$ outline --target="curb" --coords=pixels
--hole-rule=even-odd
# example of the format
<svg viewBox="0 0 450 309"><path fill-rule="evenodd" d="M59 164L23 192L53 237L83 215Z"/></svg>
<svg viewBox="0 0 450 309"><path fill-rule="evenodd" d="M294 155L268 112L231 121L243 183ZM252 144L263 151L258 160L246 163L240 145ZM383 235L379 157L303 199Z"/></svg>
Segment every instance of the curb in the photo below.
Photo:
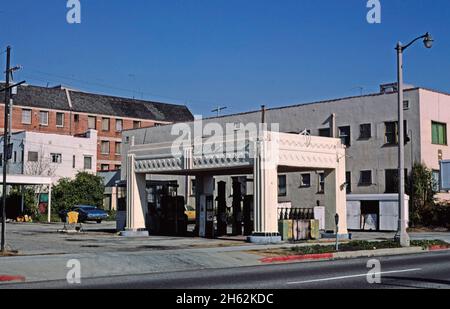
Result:
<svg viewBox="0 0 450 309"><path fill-rule="evenodd" d="M259 260L262 263L278 263L300 261L323 261L335 259L349 259L366 257L385 256L389 256L405 254L413 254L429 252L450 250L450 246L432 246L427 249L419 247L388 249L373 250L361 251L328 253L320 254L298 255L287 256L271 257L263 258Z"/></svg>
<svg viewBox="0 0 450 309"><path fill-rule="evenodd" d="M3 282L25 282L26 280L27 279L23 276L18 276L4 275L0 275L0 283Z"/></svg>
<svg viewBox="0 0 450 309"><path fill-rule="evenodd" d="M335 254L331 253L327 253L325 254L318 254L300 255L286 256L278 257L266 258L260 259L260 262L265 263L286 262L293 261L297 261L318 260L322 260L333 259Z"/></svg>

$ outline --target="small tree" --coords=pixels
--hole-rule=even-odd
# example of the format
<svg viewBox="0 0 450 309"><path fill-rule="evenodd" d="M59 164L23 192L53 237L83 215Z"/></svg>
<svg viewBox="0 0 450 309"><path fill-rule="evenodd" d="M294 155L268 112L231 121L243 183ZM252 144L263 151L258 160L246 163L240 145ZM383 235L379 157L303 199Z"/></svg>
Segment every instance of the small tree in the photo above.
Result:
<svg viewBox="0 0 450 309"><path fill-rule="evenodd" d="M53 190L53 204L56 211L66 210L76 205L90 205L102 208L103 204L104 190L103 178L86 172L79 172L74 180L64 178L60 180Z"/></svg>
<svg viewBox="0 0 450 309"><path fill-rule="evenodd" d="M435 206L435 202L434 197L436 193L436 184L431 170L429 169L423 164L416 163L413 168L410 177L408 192L411 198L410 203L410 207L411 223L415 225L428 225L432 224L433 218L433 210Z"/></svg>

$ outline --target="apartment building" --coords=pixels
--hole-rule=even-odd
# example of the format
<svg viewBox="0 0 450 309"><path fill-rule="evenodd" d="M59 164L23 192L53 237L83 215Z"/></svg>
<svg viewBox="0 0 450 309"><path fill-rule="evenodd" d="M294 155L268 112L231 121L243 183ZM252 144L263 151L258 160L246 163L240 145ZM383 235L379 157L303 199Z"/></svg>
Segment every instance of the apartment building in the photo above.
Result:
<svg viewBox="0 0 450 309"><path fill-rule="evenodd" d="M316 136L339 137L346 146L347 163L346 176L346 184L349 197L356 196L358 201L355 217L360 217L367 213L380 213L380 204L374 205L398 192L397 168L398 164L398 123L397 90L395 84L381 85L379 93L358 96L270 109L265 111L265 119L268 124L278 124L281 132L302 134ZM406 171L410 172L415 162L421 162L434 171L435 178L439 177L439 161L450 159L450 148L448 144L448 125L450 121L450 94L425 88L408 86L405 92L404 106L406 143L405 150ZM324 183L324 173L318 171L310 172L306 171L301 173L279 174L279 203L292 203L292 207L311 208L325 203L324 194L326 189ZM179 136L171 136L171 125L166 127L131 130L124 133L124 154L129 146L125 143L132 139L137 145L146 143L145 136L153 136L151 143L173 141ZM238 124L261 123L261 111L250 112L203 120L203 127L211 123L220 124L225 130L226 124ZM179 192L184 192L190 202L189 196L192 195L192 182L178 179ZM398 214L395 199L388 204L393 217ZM227 189L230 196L232 191L230 178L225 178L228 184ZM194 130L193 122L187 124ZM159 179L154 174L150 179ZM217 178L217 181L225 179Z"/></svg>
<svg viewBox="0 0 450 309"><path fill-rule="evenodd" d="M26 85L18 87L17 92L13 97L12 122L12 132L22 132L22 131L75 136L82 134L89 130L98 130L97 141L97 157L96 170L101 171L111 171L120 169L121 163L122 141L122 134L123 130L151 127L165 125L177 122L191 121L193 116L186 106L139 100L102 95L78 91L60 86L52 88ZM4 116L4 104L0 102L0 132L3 132Z"/></svg>

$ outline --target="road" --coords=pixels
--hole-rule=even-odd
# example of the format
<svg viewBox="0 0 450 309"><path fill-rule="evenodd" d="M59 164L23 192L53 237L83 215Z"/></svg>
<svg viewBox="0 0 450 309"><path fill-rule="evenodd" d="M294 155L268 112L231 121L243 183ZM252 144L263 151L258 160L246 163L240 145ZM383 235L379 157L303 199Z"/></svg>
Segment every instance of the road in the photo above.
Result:
<svg viewBox="0 0 450 309"><path fill-rule="evenodd" d="M368 270L367 265L368 259L342 260L338 261L267 265L225 269L185 271L143 275L113 277L83 280L81 285L69 286L66 282L56 281L42 283L18 284L3 286L11 288L74 288L91 289L95 288L120 289L243 289L331 289L339 288L358 289L389 289L393 288L450 289L450 251L380 258L381 267L379 271L381 278L381 284L369 284L367 278Z"/></svg>

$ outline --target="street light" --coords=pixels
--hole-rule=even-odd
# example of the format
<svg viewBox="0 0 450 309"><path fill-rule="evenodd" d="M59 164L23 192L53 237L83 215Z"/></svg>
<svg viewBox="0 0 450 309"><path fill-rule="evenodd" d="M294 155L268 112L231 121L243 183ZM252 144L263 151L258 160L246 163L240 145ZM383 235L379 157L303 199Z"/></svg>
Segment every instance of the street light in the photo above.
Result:
<svg viewBox="0 0 450 309"><path fill-rule="evenodd" d="M405 216L406 209L405 200L405 174L404 149L405 145L404 126L404 116L403 112L404 108L403 103L404 99L403 70L403 52L409 47L417 41L423 39L424 46L429 49L432 48L434 40L428 32L426 34L416 38L407 45L402 45L401 41L396 46L397 53L398 93L398 134L399 138L398 142L399 168L398 174L399 178L399 216L398 231L396 237L399 237L400 243L402 247L410 247L410 239L407 230L407 224Z"/></svg>

